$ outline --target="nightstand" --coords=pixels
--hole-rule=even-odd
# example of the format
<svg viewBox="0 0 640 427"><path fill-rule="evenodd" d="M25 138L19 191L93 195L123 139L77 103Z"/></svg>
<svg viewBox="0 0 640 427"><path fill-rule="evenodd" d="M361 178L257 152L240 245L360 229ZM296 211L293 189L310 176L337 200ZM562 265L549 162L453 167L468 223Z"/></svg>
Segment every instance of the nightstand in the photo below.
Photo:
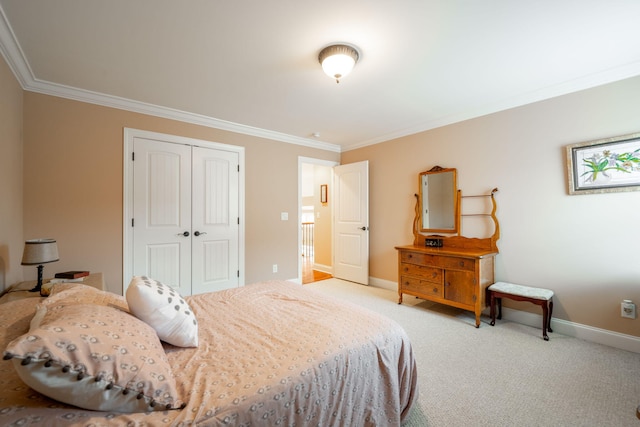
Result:
<svg viewBox="0 0 640 427"><path fill-rule="evenodd" d="M33 280L31 281L27 281L21 282L11 287L5 291L0 298L0 304L26 298L41 297L40 292L29 292L37 285L37 280ZM88 276L84 277L82 281L78 282L71 282L74 283L80 283L86 285L91 286L100 290L104 290L104 281L102 273L93 273ZM43 284L45 285L53 280L62 280L60 279L44 279ZM64 280L58 283L65 283Z"/></svg>

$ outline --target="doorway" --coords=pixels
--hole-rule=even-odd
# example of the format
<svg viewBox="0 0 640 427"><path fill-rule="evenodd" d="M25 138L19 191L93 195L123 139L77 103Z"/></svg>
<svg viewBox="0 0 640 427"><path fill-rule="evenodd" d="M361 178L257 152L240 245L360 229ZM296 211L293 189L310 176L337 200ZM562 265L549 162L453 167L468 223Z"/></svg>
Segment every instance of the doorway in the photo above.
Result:
<svg viewBox="0 0 640 427"><path fill-rule="evenodd" d="M299 275L303 284L310 283L332 277L333 270L332 261L333 254L332 225L332 200L330 196L333 176L333 167L339 163L324 160L300 157L299 162L299 240L300 244Z"/></svg>

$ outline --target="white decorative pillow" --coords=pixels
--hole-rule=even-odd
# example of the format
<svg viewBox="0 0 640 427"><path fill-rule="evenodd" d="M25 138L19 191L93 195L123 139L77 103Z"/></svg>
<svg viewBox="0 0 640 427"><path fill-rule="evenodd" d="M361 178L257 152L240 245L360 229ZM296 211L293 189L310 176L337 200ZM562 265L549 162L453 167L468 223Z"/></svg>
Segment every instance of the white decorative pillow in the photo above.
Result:
<svg viewBox="0 0 640 427"><path fill-rule="evenodd" d="M131 313L154 328L160 339L172 345L183 347L198 347L198 324L195 316L189 305L176 290L169 286L144 276L136 276L132 278L126 293L126 299Z"/></svg>
<svg viewBox="0 0 640 427"><path fill-rule="evenodd" d="M33 389L53 399L85 409L120 412L145 412L182 408L182 403L177 398L177 390L172 371L161 343L152 328L132 315L110 306L87 304L65 304L61 301L62 305L37 307L46 312L38 326L9 343L4 354L4 360L11 360L20 378Z"/></svg>

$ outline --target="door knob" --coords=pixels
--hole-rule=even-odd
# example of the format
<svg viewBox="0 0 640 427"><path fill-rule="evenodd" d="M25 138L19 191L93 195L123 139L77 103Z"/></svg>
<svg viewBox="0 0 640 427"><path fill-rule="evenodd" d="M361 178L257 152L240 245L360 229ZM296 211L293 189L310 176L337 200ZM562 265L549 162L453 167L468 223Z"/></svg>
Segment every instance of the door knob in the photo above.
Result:
<svg viewBox="0 0 640 427"><path fill-rule="evenodd" d="M196 237L202 235L206 234L208 233L204 232L195 231L194 234Z"/></svg>
<svg viewBox="0 0 640 427"><path fill-rule="evenodd" d="M181 236L188 237L190 233L187 231L185 231L185 232L177 234L179 236Z"/></svg>
<svg viewBox="0 0 640 427"><path fill-rule="evenodd" d="M368 230L367 229L367 227L363 226L358 228L361 230L364 231Z"/></svg>

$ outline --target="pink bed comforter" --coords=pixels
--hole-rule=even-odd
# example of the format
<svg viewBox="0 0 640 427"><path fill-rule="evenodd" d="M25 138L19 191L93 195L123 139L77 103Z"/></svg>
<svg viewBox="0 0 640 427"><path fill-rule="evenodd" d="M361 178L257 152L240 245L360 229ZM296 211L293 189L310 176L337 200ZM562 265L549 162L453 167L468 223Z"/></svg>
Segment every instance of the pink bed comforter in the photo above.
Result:
<svg viewBox="0 0 640 427"><path fill-rule="evenodd" d="M82 410L48 399L24 385L9 362L0 362L0 426L84 425L89 426L124 425L175 426L188 425L211 426L400 426L417 397L416 367L410 343L403 329L390 319L352 304L348 304L289 282L269 281L230 290L187 297L199 321L199 347L194 349L165 346L181 396L188 403L184 410L131 414L104 413ZM0 304L0 344L4 350L7 343L27 331L38 298Z"/></svg>

